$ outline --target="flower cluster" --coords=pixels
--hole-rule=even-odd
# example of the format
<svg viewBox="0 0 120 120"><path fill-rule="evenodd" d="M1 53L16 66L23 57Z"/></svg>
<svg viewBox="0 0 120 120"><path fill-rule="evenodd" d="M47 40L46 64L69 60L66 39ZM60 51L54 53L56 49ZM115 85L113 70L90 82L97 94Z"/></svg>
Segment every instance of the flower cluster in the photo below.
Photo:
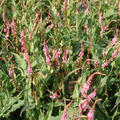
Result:
<svg viewBox="0 0 120 120"><path fill-rule="evenodd" d="M10 35L11 32L13 37L14 35L14 38L17 34L16 28L16 24L13 18L12 21L10 21L6 20L6 17L5 12L3 12L2 17L5 24L4 30L5 36L5 38L7 41Z"/></svg>
<svg viewBox="0 0 120 120"><path fill-rule="evenodd" d="M46 60L46 64L51 65L52 62L50 53L49 52L48 46L47 45L45 41L44 44L43 50ZM60 61L59 60L60 56L62 53L62 48L58 49L60 50L55 50L55 49L52 51L55 64L58 66L60 65ZM65 63L67 62L67 58L69 53L69 48L66 48L63 54L62 59L62 63L66 64Z"/></svg>
<svg viewBox="0 0 120 120"><path fill-rule="evenodd" d="M98 72L96 72L94 73L89 76L87 81L83 87L82 86L81 94L84 99L79 105L79 110L80 108L81 112L85 112L91 101L96 95L96 88L91 94L87 95L88 90L90 89L93 77L97 74L101 75L105 75L105 74ZM94 118L94 110L92 109L88 112L87 116L88 120L93 120Z"/></svg>
<svg viewBox="0 0 120 120"><path fill-rule="evenodd" d="M67 47L64 52L62 57L63 63L66 63L67 61L67 57L69 53L69 49Z"/></svg>
<svg viewBox="0 0 120 120"><path fill-rule="evenodd" d="M25 60L27 61L28 66L27 70L30 75L32 74L32 67L30 61L29 54L28 54L25 42L24 33L24 31L22 31L20 35L20 42L22 47L21 48L21 49L24 53Z"/></svg>
<svg viewBox="0 0 120 120"><path fill-rule="evenodd" d="M102 68L104 68L108 66L108 64L109 64L116 58L118 54L119 48L117 48L112 54L112 55L109 60L102 64Z"/></svg>
<svg viewBox="0 0 120 120"><path fill-rule="evenodd" d="M92 80L93 78L96 74L105 75L105 74L98 72L96 72L94 73L89 76L87 81L83 87L81 91L82 96L85 98L87 97L87 93L91 86Z"/></svg>

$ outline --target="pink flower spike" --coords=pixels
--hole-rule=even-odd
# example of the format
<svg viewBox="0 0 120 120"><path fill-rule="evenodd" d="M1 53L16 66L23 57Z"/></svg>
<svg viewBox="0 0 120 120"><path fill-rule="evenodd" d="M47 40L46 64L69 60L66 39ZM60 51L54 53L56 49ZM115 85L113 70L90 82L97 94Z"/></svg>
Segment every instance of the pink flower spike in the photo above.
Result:
<svg viewBox="0 0 120 120"><path fill-rule="evenodd" d="M95 90L89 95L88 95L86 99L82 101L84 102L80 103L79 107L82 112L85 112L87 108L87 107L92 99L94 98L96 94L96 90Z"/></svg>
<svg viewBox="0 0 120 120"><path fill-rule="evenodd" d="M94 110L92 109L88 112L87 116L88 120L94 120Z"/></svg>
<svg viewBox="0 0 120 120"><path fill-rule="evenodd" d="M96 95L96 88L90 95L89 94L87 98L89 102L90 100L91 102L91 98L92 100Z"/></svg>
<svg viewBox="0 0 120 120"><path fill-rule="evenodd" d="M46 58L46 64L51 65L51 57L49 53L48 47L45 41L44 43L44 47L43 48L44 54Z"/></svg>
<svg viewBox="0 0 120 120"><path fill-rule="evenodd" d="M63 114L61 120L67 120L67 112L69 108L73 102L75 100L72 100L66 107L63 112Z"/></svg>
<svg viewBox="0 0 120 120"><path fill-rule="evenodd" d="M87 84L86 82L81 91L82 96L85 98L87 97L87 93L90 88L90 83L87 82Z"/></svg>
<svg viewBox="0 0 120 120"><path fill-rule="evenodd" d="M22 46L23 47L25 43L24 36L24 31L22 31L20 35L20 42Z"/></svg>
<svg viewBox="0 0 120 120"><path fill-rule="evenodd" d="M61 120L67 120L67 112L63 112L65 113L63 114Z"/></svg>
<svg viewBox="0 0 120 120"><path fill-rule="evenodd" d="M106 68L104 67L108 66L108 62L106 62L102 64L102 68Z"/></svg>
<svg viewBox="0 0 120 120"><path fill-rule="evenodd" d="M15 36L16 36L17 32L16 31L16 25L14 19L12 19L11 25L12 35Z"/></svg>
<svg viewBox="0 0 120 120"><path fill-rule="evenodd" d="M93 77L97 74L106 76L104 75L107 75L99 72L95 72L89 76L87 81L83 87L81 91L82 96L85 98L87 98L87 93L91 86L92 81Z"/></svg>
<svg viewBox="0 0 120 120"><path fill-rule="evenodd" d="M27 70L30 75L32 75L32 71L33 73L31 65L28 65L28 70Z"/></svg>
<svg viewBox="0 0 120 120"><path fill-rule="evenodd" d="M62 59L63 61L61 62L66 63L67 61L67 57L69 53L69 48L66 48L63 55Z"/></svg>
<svg viewBox="0 0 120 120"><path fill-rule="evenodd" d="M56 50L53 51L53 55L56 63L56 65L60 65L59 59L61 52L62 54L62 50L61 47L58 51Z"/></svg>
<svg viewBox="0 0 120 120"><path fill-rule="evenodd" d="M116 58L118 54L118 50L115 50L113 54L112 53L112 58Z"/></svg>
<svg viewBox="0 0 120 120"><path fill-rule="evenodd" d="M85 112L87 108L88 104L89 106L89 101L86 99L82 101L79 105L79 109L83 112Z"/></svg>

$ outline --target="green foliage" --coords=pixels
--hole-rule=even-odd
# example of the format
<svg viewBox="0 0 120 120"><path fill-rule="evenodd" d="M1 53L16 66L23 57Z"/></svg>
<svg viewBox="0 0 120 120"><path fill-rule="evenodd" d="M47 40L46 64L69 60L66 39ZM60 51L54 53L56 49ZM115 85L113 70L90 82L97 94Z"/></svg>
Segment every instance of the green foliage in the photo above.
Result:
<svg viewBox="0 0 120 120"><path fill-rule="evenodd" d="M91 74L98 71L107 75L106 76L96 75L92 80L92 85L88 93L91 93L95 88L97 92L96 97L94 98L89 106L91 109L96 99L103 99L97 103L95 109L95 120L120 120L120 56L119 52L120 40L120 33L119 35L120 27L120 4L119 0L86 0L85 6L82 6L82 0L68 0L66 5L65 1L57 0L9 0L11 1L1 0L0 5L0 45L0 120L23 120L21 119L30 120L59 120L63 114L64 110L73 98L74 101L67 111L68 115L68 120L73 120L74 116L78 118L82 115L78 114L82 111L79 110L74 114L80 103L83 99L81 95L82 86L84 85ZM51 65L46 64L46 58L43 50L44 42L46 42L51 56ZM59 59L59 65L56 64L54 50L59 50L61 47L61 53ZM112 54L115 50L119 50L117 56L109 62L109 63L106 67L102 67L103 63L108 62L111 58ZM106 27L101 38L101 27L99 19L99 11L103 17L102 25ZM26 51L22 50L22 46L20 42L21 37L21 33L24 29L24 39ZM67 57L67 61L64 65L63 60L64 52L67 48L69 49L69 53ZM82 49L84 43L84 54L80 63L78 63L79 59L78 55ZM12 33L13 28L11 24L13 18L15 23L16 34L14 36ZM58 95L58 99L54 99L50 98L50 95L54 94L56 91ZM112 44L112 40L116 34L118 43ZM27 71L30 64L32 68L32 75ZM25 56L25 52L27 52L29 56L28 61ZM14 69L12 74L10 77L10 68ZM83 120L86 119L86 113L84 113ZM75 82L70 86L70 81ZM97 66L95 66L95 62L98 62ZM102 55L104 51L105 56Z"/></svg>

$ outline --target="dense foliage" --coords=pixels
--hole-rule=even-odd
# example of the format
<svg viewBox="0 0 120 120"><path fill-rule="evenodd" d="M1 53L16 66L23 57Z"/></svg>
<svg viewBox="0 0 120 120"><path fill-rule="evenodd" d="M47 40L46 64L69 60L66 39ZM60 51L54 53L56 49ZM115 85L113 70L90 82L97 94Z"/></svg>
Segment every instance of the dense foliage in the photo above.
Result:
<svg viewBox="0 0 120 120"><path fill-rule="evenodd" d="M74 120L120 120L120 48L120 33L119 35L120 27L120 0L7 0L1 0L0 5L0 82L0 120Z"/></svg>

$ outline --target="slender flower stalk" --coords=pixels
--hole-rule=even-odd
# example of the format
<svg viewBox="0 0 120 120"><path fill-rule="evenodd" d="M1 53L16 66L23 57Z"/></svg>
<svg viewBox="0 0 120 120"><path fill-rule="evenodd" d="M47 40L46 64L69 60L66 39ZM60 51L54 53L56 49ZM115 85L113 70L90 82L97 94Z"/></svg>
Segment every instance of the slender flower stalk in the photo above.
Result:
<svg viewBox="0 0 120 120"><path fill-rule="evenodd" d="M102 75L107 75L99 72L95 72L89 76L87 81L83 87L81 91L82 96L85 98L87 98L87 93L91 86L92 81L94 76L97 74Z"/></svg>
<svg viewBox="0 0 120 120"><path fill-rule="evenodd" d="M67 120L67 112L69 108L73 102L75 100L72 100L66 107L63 112L63 114L61 120Z"/></svg>
<svg viewBox="0 0 120 120"><path fill-rule="evenodd" d="M91 109L88 113L87 116L87 120L94 120L94 116L95 106L97 102L101 100L102 99L97 99L99 100L96 100Z"/></svg>
<svg viewBox="0 0 120 120"><path fill-rule="evenodd" d="M42 15L39 20L38 18L39 14L36 14L35 25L33 27L32 31L29 36L29 40L32 40L33 35L38 25L39 26L42 22Z"/></svg>

